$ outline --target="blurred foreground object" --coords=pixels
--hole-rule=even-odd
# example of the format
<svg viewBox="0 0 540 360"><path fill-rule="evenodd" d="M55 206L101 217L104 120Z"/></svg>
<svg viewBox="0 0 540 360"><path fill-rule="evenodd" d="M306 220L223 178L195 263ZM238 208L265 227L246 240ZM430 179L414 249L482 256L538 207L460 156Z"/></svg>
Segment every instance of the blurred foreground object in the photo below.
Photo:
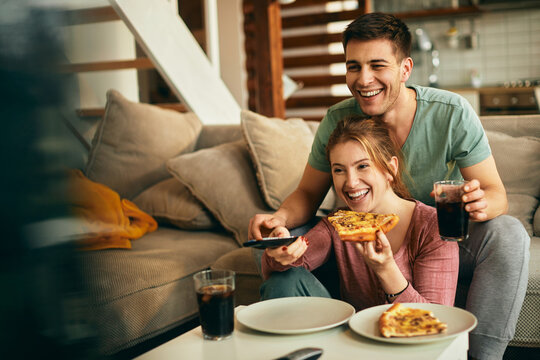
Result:
<svg viewBox="0 0 540 360"><path fill-rule="evenodd" d="M65 185L67 168L77 167L74 140L62 122L62 113L66 108L69 78L59 76L54 70L63 58L59 26L55 13L51 10L32 8L26 0L3 0L0 5L0 116L2 123L1 159L3 164L1 194L3 205L1 209L2 230L0 257L0 278L3 288L0 304L1 317L0 338L0 359L39 358L71 359L92 358L93 333L86 305L86 300L69 228L72 221L67 212Z"/></svg>

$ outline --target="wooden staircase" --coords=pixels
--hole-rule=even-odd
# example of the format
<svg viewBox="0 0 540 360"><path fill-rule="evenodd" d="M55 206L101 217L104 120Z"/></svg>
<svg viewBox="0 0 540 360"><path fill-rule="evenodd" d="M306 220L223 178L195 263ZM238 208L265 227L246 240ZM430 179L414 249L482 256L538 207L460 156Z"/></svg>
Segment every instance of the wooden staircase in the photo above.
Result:
<svg viewBox="0 0 540 360"><path fill-rule="evenodd" d="M156 68L151 59L145 56L142 56L134 59L99 61L80 63L71 63L61 65L59 71L63 73L79 73L103 71L111 71L128 69L139 70L155 70ZM60 15L64 25L67 26L91 24L113 21L122 21L117 13L112 6L98 7L85 9L63 10ZM81 108L76 110L77 117L88 118L102 117L106 110L102 108ZM177 103L160 103L154 104L160 107L175 110L181 112L188 112L188 107L184 104L179 102ZM204 34L200 31L194 31L194 35L201 46L204 46L205 39Z"/></svg>

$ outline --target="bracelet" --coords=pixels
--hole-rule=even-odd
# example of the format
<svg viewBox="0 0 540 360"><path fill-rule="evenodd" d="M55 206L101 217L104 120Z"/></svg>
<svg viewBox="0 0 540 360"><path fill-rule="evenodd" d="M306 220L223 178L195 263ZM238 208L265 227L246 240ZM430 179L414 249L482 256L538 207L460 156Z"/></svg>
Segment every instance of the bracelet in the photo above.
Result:
<svg viewBox="0 0 540 360"><path fill-rule="evenodd" d="M410 283L411 282L407 281L407 284L405 288L397 293L393 294L389 294L385 293L385 295L388 301L389 298L395 297L401 294L409 287Z"/></svg>

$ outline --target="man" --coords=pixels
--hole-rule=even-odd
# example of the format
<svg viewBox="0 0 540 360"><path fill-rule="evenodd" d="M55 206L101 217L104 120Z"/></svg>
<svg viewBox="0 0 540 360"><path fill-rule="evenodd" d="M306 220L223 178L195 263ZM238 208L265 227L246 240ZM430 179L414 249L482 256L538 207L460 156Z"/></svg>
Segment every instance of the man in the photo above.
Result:
<svg viewBox="0 0 540 360"><path fill-rule="evenodd" d="M410 57L411 35L406 25L394 16L380 13L371 13L360 16L348 26L343 35L346 61L346 82L353 97L331 107L320 125L302 178L297 188L273 215L258 214L250 220L249 238L259 238L277 226L294 228L304 224L312 218L331 184L330 168L325 155L325 148L328 138L338 121L351 114L368 115L386 124L394 141L401 147L409 176L405 181L413 197L430 205L435 204L431 194L434 180L463 178L469 181L465 188L464 200L471 219L470 238L460 244L460 283L470 284L465 307L477 316L479 323L470 336L470 356L479 359L501 359L508 343L512 339L527 285L530 238L518 220L504 214L507 210L506 194L480 121L467 101L455 94L437 89L405 85L414 66ZM360 194L346 194L352 197L370 197L370 190L367 186Z"/></svg>

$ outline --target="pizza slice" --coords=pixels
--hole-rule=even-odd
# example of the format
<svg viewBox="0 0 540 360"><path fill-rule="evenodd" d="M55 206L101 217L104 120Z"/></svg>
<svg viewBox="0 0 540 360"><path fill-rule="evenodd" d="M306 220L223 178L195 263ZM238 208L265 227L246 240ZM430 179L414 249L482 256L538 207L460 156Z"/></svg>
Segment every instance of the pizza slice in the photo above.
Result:
<svg viewBox="0 0 540 360"><path fill-rule="evenodd" d="M395 303L379 317L379 329L382 336L387 337L408 337L429 335L443 333L447 330L447 324L437 319L431 311L406 307L399 303Z"/></svg>
<svg viewBox="0 0 540 360"><path fill-rule="evenodd" d="M380 230L386 233L392 229L399 222L399 217L395 214L378 214L345 210L339 210L327 218L334 227L343 241L372 241L376 239L376 232Z"/></svg>

